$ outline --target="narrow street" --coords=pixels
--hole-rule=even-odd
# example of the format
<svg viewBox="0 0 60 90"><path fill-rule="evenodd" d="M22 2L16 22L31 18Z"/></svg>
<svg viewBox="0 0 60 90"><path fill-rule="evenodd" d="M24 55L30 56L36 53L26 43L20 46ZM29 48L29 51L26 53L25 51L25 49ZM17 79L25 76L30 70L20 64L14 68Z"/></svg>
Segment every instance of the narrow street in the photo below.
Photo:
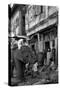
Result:
<svg viewBox="0 0 60 90"><path fill-rule="evenodd" d="M57 69L52 71L46 71L48 70L41 72L39 72L39 75L38 73L36 77L32 77L31 75L27 75L25 76L26 80L27 81L18 83L17 87L18 86L22 86L29 85L33 85L46 84L54 84L58 83L58 73ZM14 83L14 81L15 83L14 78L10 79L12 80L12 85L16 84Z"/></svg>
<svg viewBox="0 0 60 90"><path fill-rule="evenodd" d="M13 4L12 8L10 3L10 5L9 6L11 14L11 17L9 12L9 16L9 48L10 52L9 54L10 64L11 68L9 67L10 68L9 77L11 74L11 82L8 83L12 85L13 86L19 86L30 85L47 84L53 84L58 83L58 8L54 6L47 6L35 5L19 4ZM15 72L14 70L15 67ZM11 53L11 57L10 55Z"/></svg>

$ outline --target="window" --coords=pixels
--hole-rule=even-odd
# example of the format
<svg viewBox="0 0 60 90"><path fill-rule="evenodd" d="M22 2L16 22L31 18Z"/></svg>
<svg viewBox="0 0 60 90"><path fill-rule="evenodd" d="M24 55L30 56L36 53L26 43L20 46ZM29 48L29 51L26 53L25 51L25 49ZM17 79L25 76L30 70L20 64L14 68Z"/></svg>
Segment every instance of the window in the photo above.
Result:
<svg viewBox="0 0 60 90"><path fill-rule="evenodd" d="M48 10L52 9L54 7L52 6L48 6Z"/></svg>
<svg viewBox="0 0 60 90"><path fill-rule="evenodd" d="M16 20L16 29L19 25L19 17L17 17Z"/></svg>
<svg viewBox="0 0 60 90"><path fill-rule="evenodd" d="M43 13L43 6L41 6L41 13Z"/></svg>
<svg viewBox="0 0 60 90"><path fill-rule="evenodd" d="M36 16L42 13L43 13L43 6L34 6L35 14L34 16Z"/></svg>
<svg viewBox="0 0 60 90"><path fill-rule="evenodd" d="M32 21L33 19L34 9L33 11L33 7L32 5L29 9L28 13L29 15L29 21Z"/></svg>
<svg viewBox="0 0 60 90"><path fill-rule="evenodd" d="M40 6L36 6L35 10L35 14L38 15L40 14Z"/></svg>

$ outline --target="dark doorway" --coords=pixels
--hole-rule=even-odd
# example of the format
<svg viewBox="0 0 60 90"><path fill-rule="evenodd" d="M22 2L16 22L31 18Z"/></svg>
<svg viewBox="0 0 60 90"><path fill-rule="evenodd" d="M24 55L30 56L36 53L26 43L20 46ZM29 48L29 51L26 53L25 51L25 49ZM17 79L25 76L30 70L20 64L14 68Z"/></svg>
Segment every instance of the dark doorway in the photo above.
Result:
<svg viewBox="0 0 60 90"><path fill-rule="evenodd" d="M35 45L33 45L35 44L31 45L32 50L34 51L35 49Z"/></svg>
<svg viewBox="0 0 60 90"><path fill-rule="evenodd" d="M50 49L50 42L48 41L46 42L45 43L45 48L47 51L49 47Z"/></svg>

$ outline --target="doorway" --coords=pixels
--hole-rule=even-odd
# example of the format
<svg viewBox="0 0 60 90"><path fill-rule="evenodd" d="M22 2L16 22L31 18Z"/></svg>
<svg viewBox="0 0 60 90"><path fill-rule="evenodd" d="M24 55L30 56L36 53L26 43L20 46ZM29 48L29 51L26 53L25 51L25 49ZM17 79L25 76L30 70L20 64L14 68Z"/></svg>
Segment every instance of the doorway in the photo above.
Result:
<svg viewBox="0 0 60 90"><path fill-rule="evenodd" d="M50 48L50 42L48 41L46 42L45 43L45 50L49 50L47 49Z"/></svg>

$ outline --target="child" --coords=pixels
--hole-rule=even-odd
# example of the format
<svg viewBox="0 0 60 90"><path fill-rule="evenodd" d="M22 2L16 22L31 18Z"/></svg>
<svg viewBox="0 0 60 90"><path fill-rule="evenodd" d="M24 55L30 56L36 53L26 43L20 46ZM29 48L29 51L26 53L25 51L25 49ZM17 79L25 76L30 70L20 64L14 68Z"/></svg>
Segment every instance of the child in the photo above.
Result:
<svg viewBox="0 0 60 90"><path fill-rule="evenodd" d="M32 77L36 77L38 73L38 62L36 60L34 64L33 63L32 72Z"/></svg>

